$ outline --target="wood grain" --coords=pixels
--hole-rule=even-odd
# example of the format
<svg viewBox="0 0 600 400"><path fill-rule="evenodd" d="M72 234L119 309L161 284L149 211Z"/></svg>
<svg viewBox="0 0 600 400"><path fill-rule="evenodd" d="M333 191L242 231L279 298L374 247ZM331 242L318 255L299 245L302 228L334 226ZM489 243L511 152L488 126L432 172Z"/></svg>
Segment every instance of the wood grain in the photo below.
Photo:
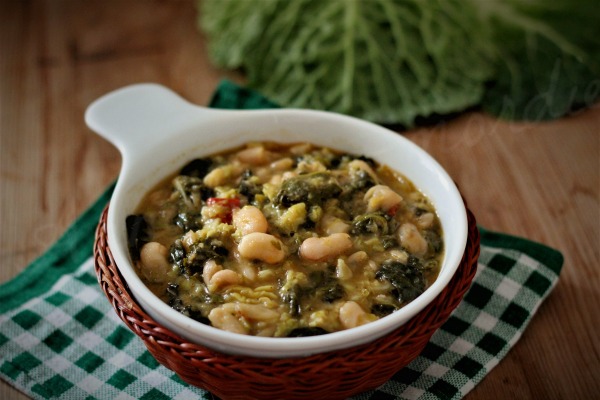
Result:
<svg viewBox="0 0 600 400"><path fill-rule="evenodd" d="M196 10L192 1L147 1L9 0L0 2L0 228L1 283L11 279L46 250L119 173L120 156L113 147L86 128L82 114L89 103L109 91L128 84L149 81L164 84L194 103L206 104L219 80L224 77L242 82L241 76L216 69L208 61L205 40L196 28ZM495 398L546 399L596 399L600 390L600 341L597 336L600 283L598 264L600 251L600 105L569 117L547 123L507 123L479 113L469 113L447 123L403 133L435 156L457 182L481 225L487 228L529 238L560 250L566 259L559 283L511 353L466 397L470 400ZM0 389L1 399L19 399L25 397L2 381Z"/></svg>

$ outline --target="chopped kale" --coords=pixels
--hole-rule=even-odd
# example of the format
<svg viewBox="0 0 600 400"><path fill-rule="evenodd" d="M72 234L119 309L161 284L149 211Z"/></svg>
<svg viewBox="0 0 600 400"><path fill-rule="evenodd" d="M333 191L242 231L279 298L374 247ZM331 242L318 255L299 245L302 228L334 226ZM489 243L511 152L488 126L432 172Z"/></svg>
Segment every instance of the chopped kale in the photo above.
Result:
<svg viewBox="0 0 600 400"><path fill-rule="evenodd" d="M324 302L331 303L336 300L341 299L345 295L345 291L343 287L337 282L328 282L328 284L321 289L322 295L321 297Z"/></svg>
<svg viewBox="0 0 600 400"><path fill-rule="evenodd" d="M399 309L398 308L392 305L388 304L374 304L371 308L371 313L381 318L382 317L386 316L394 312Z"/></svg>
<svg viewBox="0 0 600 400"><path fill-rule="evenodd" d="M318 327L299 327L301 328L296 328L291 331L290 332L287 336L290 337L304 337L321 335L329 333L329 332L322 328Z"/></svg>
<svg viewBox="0 0 600 400"><path fill-rule="evenodd" d="M385 235L389 233L388 219L384 213L378 212L373 212L360 215L354 218L352 224L352 233L356 235L366 234Z"/></svg>
<svg viewBox="0 0 600 400"><path fill-rule="evenodd" d="M336 271L334 266L331 266L323 271L314 272L310 276L311 283L313 284L313 288L315 295L323 301L329 303L331 303L344 297L345 291L336 276Z"/></svg>
<svg viewBox="0 0 600 400"><path fill-rule="evenodd" d="M289 290L282 295L282 301L288 304L288 312L293 316L299 316L302 312L302 303L305 298L319 299L324 302L331 303L337 300L342 299L345 295L345 291L335 275L335 267L331 267L323 271L316 271L310 274L308 285L295 285Z"/></svg>
<svg viewBox="0 0 600 400"><path fill-rule="evenodd" d="M360 160L365 162L372 167L376 167L376 161L372 158L368 157L364 155L358 155L345 153L332 158L330 165L332 168L336 168L343 164L345 164L353 160Z"/></svg>
<svg viewBox="0 0 600 400"><path fill-rule="evenodd" d="M126 217L126 227L128 247L131 256L134 261L140 260L140 251L144 244L146 244L149 240L148 229L148 225L143 215L130 215Z"/></svg>
<svg viewBox="0 0 600 400"><path fill-rule="evenodd" d="M377 165L376 161L372 158L364 155L359 155L361 156L356 157L356 159L366 162L369 166L374 167L378 166Z"/></svg>
<svg viewBox="0 0 600 400"><path fill-rule="evenodd" d="M203 324L208 325L209 325L210 327L211 323L207 316L206 318L200 311L192 309L188 311L189 315L188 316L193 319Z"/></svg>
<svg viewBox="0 0 600 400"><path fill-rule="evenodd" d="M170 307L181 313L187 312L186 307L179 296L179 285L171 283L167 286L166 291L168 298L168 303Z"/></svg>
<svg viewBox="0 0 600 400"><path fill-rule="evenodd" d="M262 185L257 177L254 176L251 170L247 169L249 170L245 170L241 177L241 180L238 188L238 192L242 195L247 197L250 203L254 201L255 196L262 193Z"/></svg>
<svg viewBox="0 0 600 400"><path fill-rule="evenodd" d="M313 164L318 163L324 166L329 169L331 168L337 157L337 155L333 153L325 151L319 152L312 152L303 154L295 157L294 160L294 167L296 167L303 162L310 165Z"/></svg>
<svg viewBox="0 0 600 400"><path fill-rule="evenodd" d="M419 270L423 270L423 266L421 260L417 257L413 255L409 255L408 259L407 260L407 265L411 268Z"/></svg>
<svg viewBox="0 0 600 400"><path fill-rule="evenodd" d="M425 279L423 274L419 267L415 265L414 260L412 263L409 256L409 262L405 264L395 261L385 261L380 267L376 274L376 279L386 280L390 282L394 288L393 291L394 296L402 303L407 303L411 301L421 294L425 289Z"/></svg>
<svg viewBox="0 0 600 400"><path fill-rule="evenodd" d="M429 250L432 254L436 254L440 253L443 249L443 241L440 235L434 231L430 230L426 230L423 234L424 239L427 241Z"/></svg>
<svg viewBox="0 0 600 400"><path fill-rule="evenodd" d="M391 248L398 247L399 243L397 239L392 235L381 236L380 240L384 249L386 250Z"/></svg>
<svg viewBox="0 0 600 400"><path fill-rule="evenodd" d="M173 186L180 195L187 208L184 211L199 209L201 205L201 200L205 201L209 198L214 196L214 190L204 185L201 178L192 176L180 175L173 179Z"/></svg>
<svg viewBox="0 0 600 400"><path fill-rule="evenodd" d="M176 283L171 283L167 286L166 291L168 299L168 303L170 307L184 315L189 317L204 324L209 325L211 324L209 319L203 315L201 311L194 309L189 305L185 305L179 295L179 287Z"/></svg>
<svg viewBox="0 0 600 400"><path fill-rule="evenodd" d="M300 303L301 299L304 294L301 285L295 285L287 291L281 291L281 298L283 303L287 304L288 311L290 315L294 317L300 315L302 310Z"/></svg>
<svg viewBox="0 0 600 400"><path fill-rule="evenodd" d="M202 274L205 262L211 258L207 257L205 259L205 253L191 252L188 256L185 263L185 274L189 276L194 274L198 274L198 275Z"/></svg>
<svg viewBox="0 0 600 400"><path fill-rule="evenodd" d="M188 232L190 230L196 230L201 229L202 225L201 220L201 215L194 213L187 213L183 212L179 213L174 217L173 222L176 225L184 232Z"/></svg>
<svg viewBox="0 0 600 400"><path fill-rule="evenodd" d="M339 196L342 192L342 188L332 174L328 172L316 172L291 178L284 181L275 199L275 203L288 207L303 202L309 205L320 205L326 200Z"/></svg>
<svg viewBox="0 0 600 400"><path fill-rule="evenodd" d="M210 170L214 162L209 158L199 158L191 161L182 168L179 175L191 176L190 177L204 178Z"/></svg>
<svg viewBox="0 0 600 400"><path fill-rule="evenodd" d="M349 189L352 191L356 191L365 190L377 184L371 175L367 172L363 170L359 170L354 173L350 175L350 180Z"/></svg>
<svg viewBox="0 0 600 400"><path fill-rule="evenodd" d="M170 249L169 261L178 266L181 274L190 276L194 274L201 274L203 270L206 261L213 259L219 262L223 260L229 253L228 249L219 241L215 240L197 243L187 252L184 247L181 240L176 240L173 244Z"/></svg>
<svg viewBox="0 0 600 400"><path fill-rule="evenodd" d="M376 180L366 171L362 169L353 169L349 175L349 182L346 183L343 188L346 195L359 191L363 191L377 184ZM345 154L335 159L332 163L332 168L338 168L343 167L352 161L357 160L363 161L371 167L374 168L377 166L376 162L371 158L361 155L360 156L348 154Z"/></svg>
<svg viewBox="0 0 600 400"><path fill-rule="evenodd" d="M169 262L174 264L179 268L182 273L185 269L185 262L186 252L182 242L179 238L171 246L169 252Z"/></svg>

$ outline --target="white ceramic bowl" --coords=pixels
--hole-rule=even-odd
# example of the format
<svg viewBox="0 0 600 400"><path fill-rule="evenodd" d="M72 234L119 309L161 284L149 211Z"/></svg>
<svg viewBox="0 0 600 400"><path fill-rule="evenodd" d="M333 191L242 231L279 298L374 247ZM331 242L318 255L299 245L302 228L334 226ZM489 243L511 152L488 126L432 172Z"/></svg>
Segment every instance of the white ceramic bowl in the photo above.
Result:
<svg viewBox="0 0 600 400"><path fill-rule="evenodd" d="M449 282L460 263L467 241L467 222L465 206L453 181L439 164L423 150L399 134L363 120L327 112L292 109L237 111L211 109L190 104L165 87L154 84L138 84L109 93L91 104L84 117L90 128L114 144L121 152L123 159L121 172L111 200L107 221L108 242L118 268L140 306L159 323L190 341L224 353L273 358L301 356L345 348L368 342L385 335L406 322L435 298ZM141 199L156 183L176 171L192 159L208 155L253 141L270 141L283 142L308 142L352 153L366 155L402 173L427 195L437 210L444 231L445 253L439 277L423 294L401 309L379 320L356 328L314 337L290 338L268 338L248 336L227 332L195 321L173 310L150 291L135 273L128 253L125 220L135 210Z"/></svg>

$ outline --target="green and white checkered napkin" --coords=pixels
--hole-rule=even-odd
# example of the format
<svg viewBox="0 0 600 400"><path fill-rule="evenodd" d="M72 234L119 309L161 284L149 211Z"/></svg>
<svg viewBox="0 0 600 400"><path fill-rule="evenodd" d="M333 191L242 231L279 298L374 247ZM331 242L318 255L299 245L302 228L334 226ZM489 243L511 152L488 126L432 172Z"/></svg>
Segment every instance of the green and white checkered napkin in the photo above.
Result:
<svg viewBox="0 0 600 400"><path fill-rule="evenodd" d="M67 231L50 249L13 280L0 285L0 376L9 383L33 398L44 399L211 399L210 393L184 383L173 372L158 364L137 337L122 324L98 285L91 256L95 230L101 211L109 200L113 188L109 188ZM518 340L537 309L556 284L564 259L559 252L538 243L481 229L481 252L477 273L470 290L446 323L434 335L420 356L376 390L358 395L355 399L459 399L470 391L507 353ZM213 98L212 106L222 108L261 108L275 106L256 93L223 81Z"/></svg>

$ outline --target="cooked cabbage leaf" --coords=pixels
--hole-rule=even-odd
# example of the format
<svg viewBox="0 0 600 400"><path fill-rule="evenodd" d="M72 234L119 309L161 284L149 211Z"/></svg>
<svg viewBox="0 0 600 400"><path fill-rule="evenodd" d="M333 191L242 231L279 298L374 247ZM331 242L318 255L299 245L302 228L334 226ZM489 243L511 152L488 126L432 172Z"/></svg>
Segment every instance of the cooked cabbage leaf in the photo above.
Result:
<svg viewBox="0 0 600 400"><path fill-rule="evenodd" d="M599 47L598 12L592 0L484 0L260 0L201 0L200 27L207 34L210 58L219 67L243 70L248 86L259 91L282 106L321 109L353 115L380 123L413 126L418 118L460 112L472 106L481 106L495 114L510 118L538 119L556 117L583 105L589 105L599 97L598 70Z"/></svg>

